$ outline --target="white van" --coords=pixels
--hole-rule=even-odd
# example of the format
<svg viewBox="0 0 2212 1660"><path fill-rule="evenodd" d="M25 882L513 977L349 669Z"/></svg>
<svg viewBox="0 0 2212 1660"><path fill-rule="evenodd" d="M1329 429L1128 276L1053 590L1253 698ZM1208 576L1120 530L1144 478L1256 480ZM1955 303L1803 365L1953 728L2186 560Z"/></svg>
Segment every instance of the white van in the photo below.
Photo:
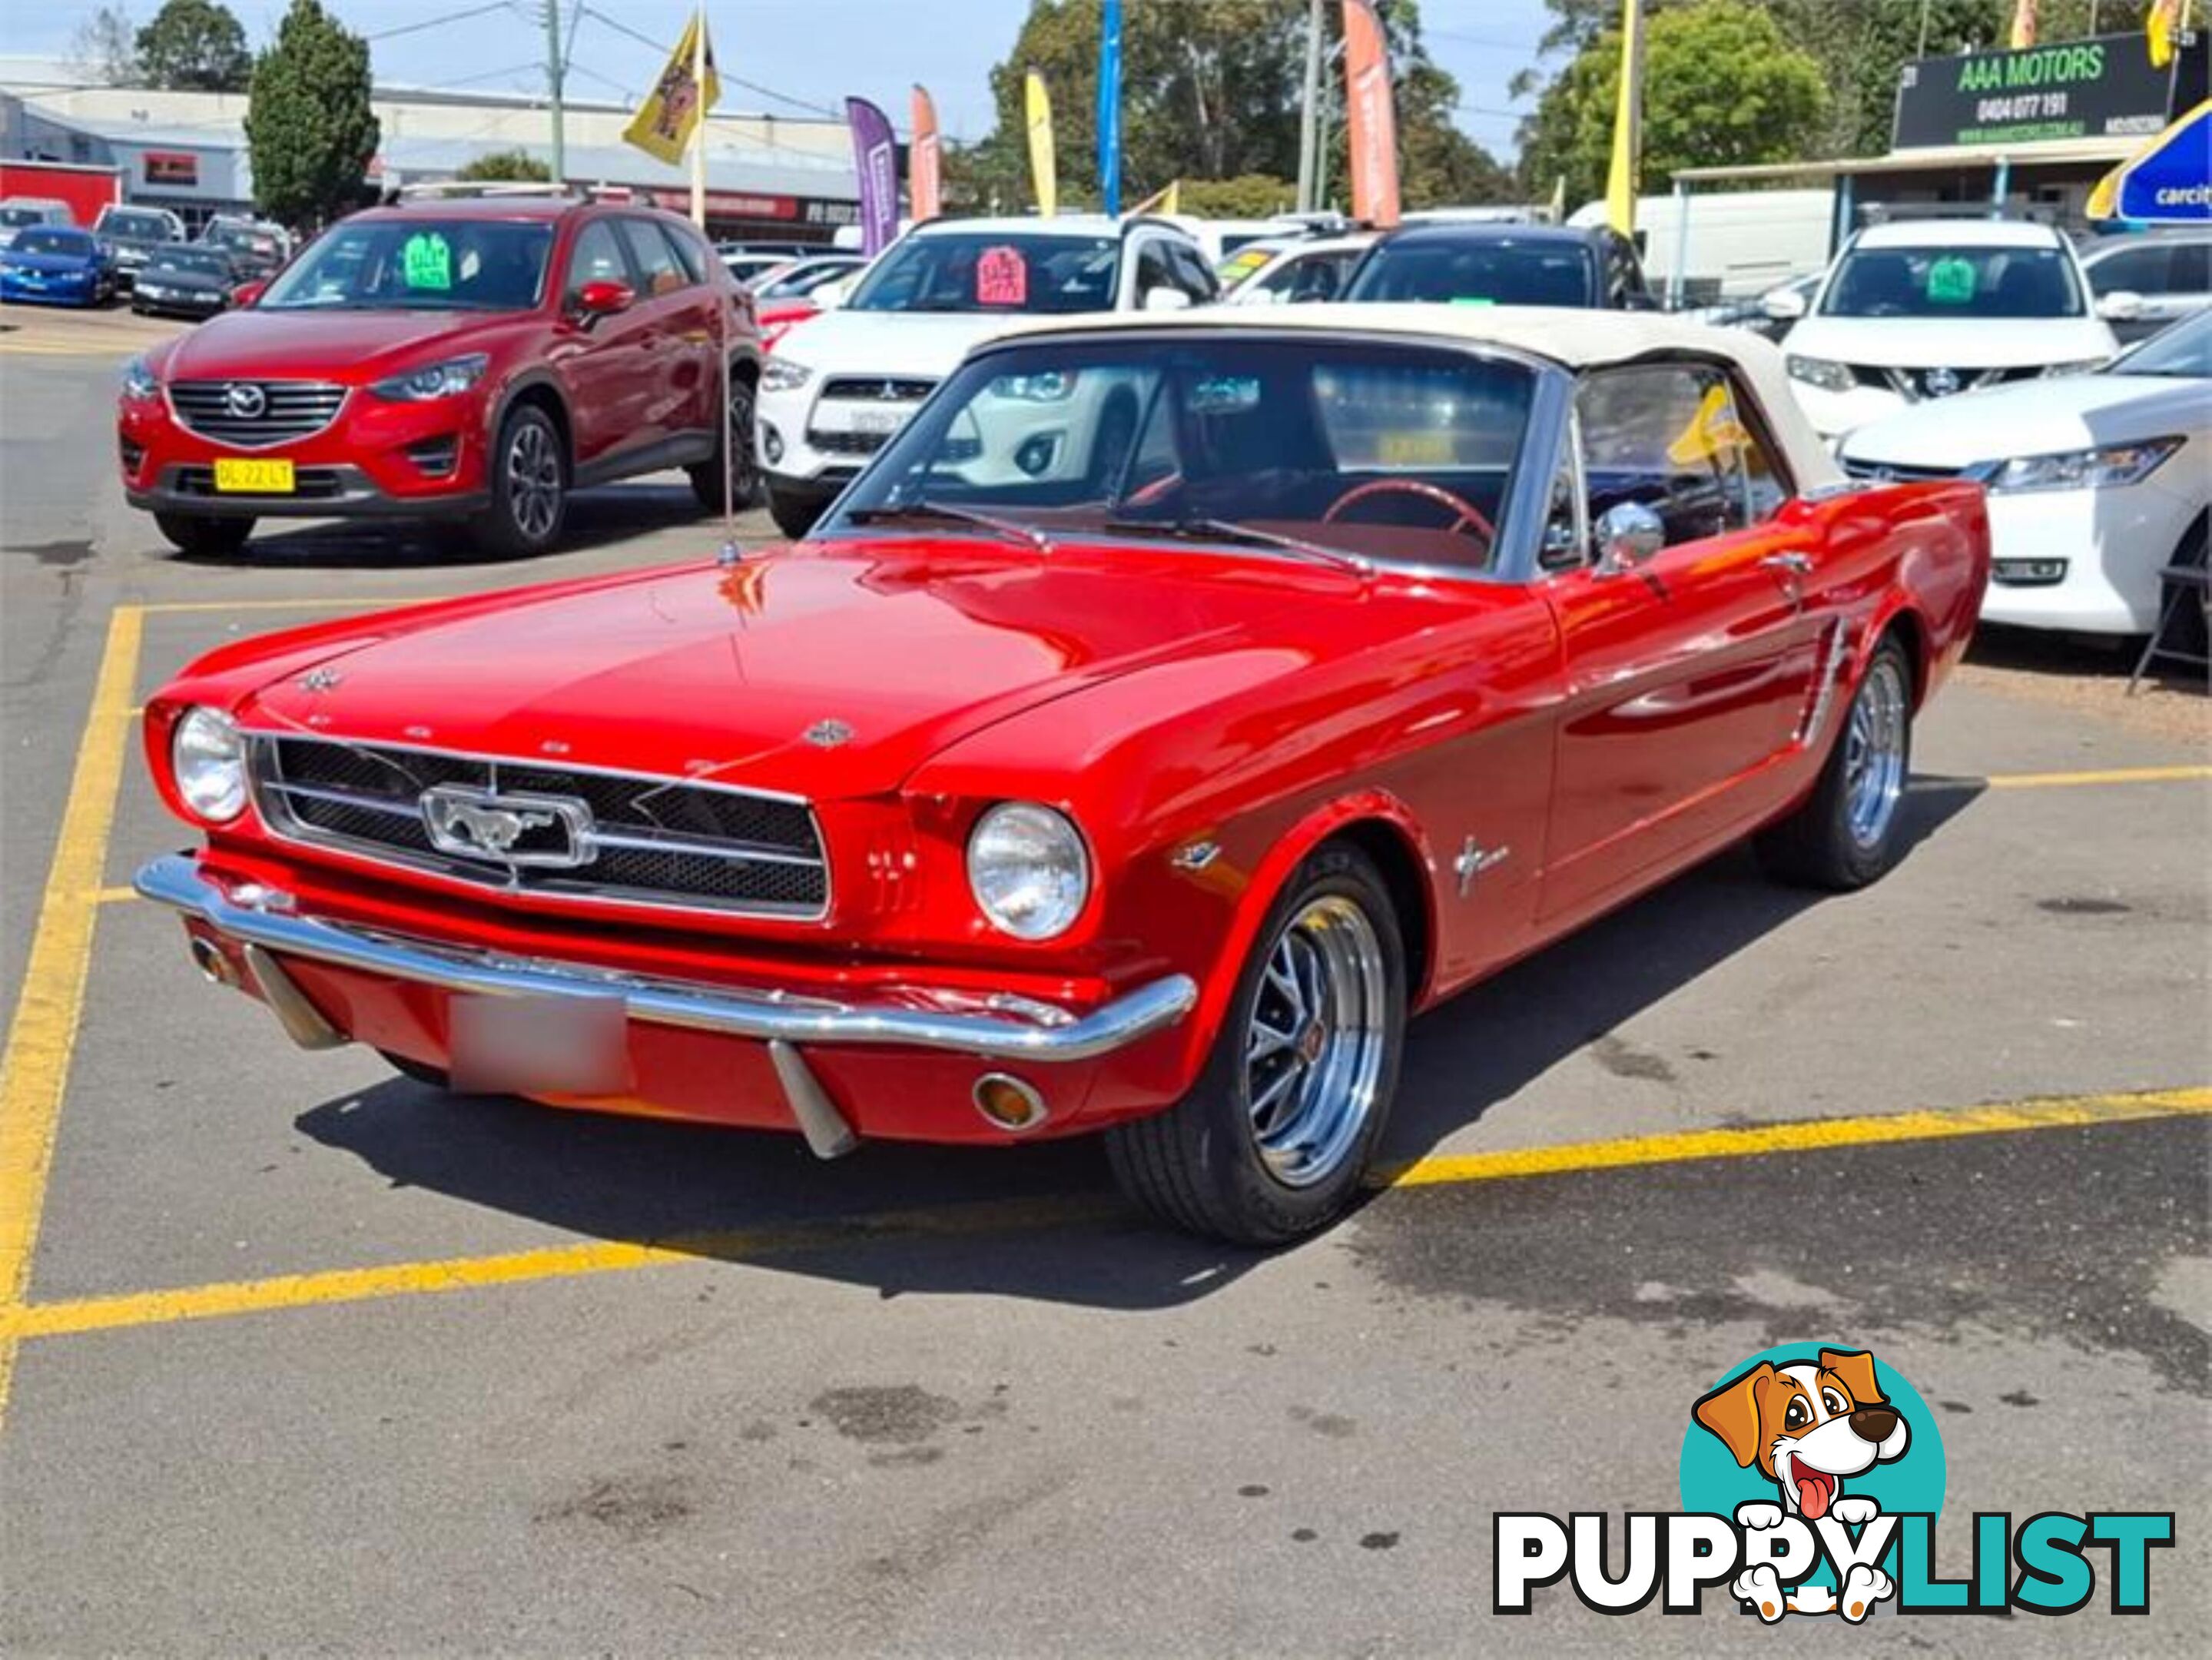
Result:
<svg viewBox="0 0 2212 1660"><path fill-rule="evenodd" d="M1681 255L1684 295L1692 304L1711 304L1715 300L1754 296L1824 266L1830 257L1835 192L1826 188L1697 193L1679 199L1671 194L1639 198L1636 222L1647 279L1655 293L1671 294L1678 253ZM1596 200L1576 210L1567 222L1587 227L1605 222L1605 204ZM1687 247L1680 237L1683 204L1687 207Z"/></svg>

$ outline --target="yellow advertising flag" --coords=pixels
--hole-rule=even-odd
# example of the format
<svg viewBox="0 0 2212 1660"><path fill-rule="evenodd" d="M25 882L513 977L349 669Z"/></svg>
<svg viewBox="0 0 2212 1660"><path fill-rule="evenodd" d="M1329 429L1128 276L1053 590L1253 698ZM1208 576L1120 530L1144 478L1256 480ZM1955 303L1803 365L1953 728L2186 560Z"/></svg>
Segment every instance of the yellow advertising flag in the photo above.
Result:
<svg viewBox="0 0 2212 1660"><path fill-rule="evenodd" d="M1028 143L1036 200L1041 216L1048 217L1055 216L1057 202L1056 172L1050 98L1042 75L1032 70L1025 76L1025 100Z"/></svg>
<svg viewBox="0 0 2212 1660"><path fill-rule="evenodd" d="M720 88L710 39L704 43L704 99L692 67L705 22L696 11L650 94L623 134L625 141L670 166L679 164L706 112L719 101Z"/></svg>
<svg viewBox="0 0 2212 1660"><path fill-rule="evenodd" d="M2189 0L2153 0L2144 19L2149 60L2154 67L2165 68L2173 60L2175 39L2185 24Z"/></svg>
<svg viewBox="0 0 2212 1660"><path fill-rule="evenodd" d="M1619 96L1607 192L1607 224L1624 237L1634 235L1640 161L1641 100L1644 46L1642 0L1624 0Z"/></svg>
<svg viewBox="0 0 2212 1660"><path fill-rule="evenodd" d="M2016 0L2008 36L2008 46L2012 51L2032 49L2038 42L2039 21L2037 0Z"/></svg>
<svg viewBox="0 0 2212 1660"><path fill-rule="evenodd" d="M1172 181L1158 192L1145 198L1127 210L1130 216L1153 214L1176 215L1180 212L1180 179Z"/></svg>

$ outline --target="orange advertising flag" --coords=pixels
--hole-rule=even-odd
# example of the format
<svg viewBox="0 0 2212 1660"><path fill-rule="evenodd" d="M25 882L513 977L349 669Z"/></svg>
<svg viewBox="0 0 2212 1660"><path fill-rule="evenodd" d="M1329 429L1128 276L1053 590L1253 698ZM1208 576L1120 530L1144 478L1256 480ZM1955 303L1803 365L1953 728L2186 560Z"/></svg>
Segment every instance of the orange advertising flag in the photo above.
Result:
<svg viewBox="0 0 2212 1660"><path fill-rule="evenodd" d="M1395 227L1400 221L1401 209L1394 100L1386 36L1370 0L1342 0L1353 218L1382 228Z"/></svg>
<svg viewBox="0 0 2212 1660"><path fill-rule="evenodd" d="M933 99L926 88L918 84L913 88L911 103L911 135L909 161L909 196L911 217L917 223L939 216L942 212L941 141Z"/></svg>

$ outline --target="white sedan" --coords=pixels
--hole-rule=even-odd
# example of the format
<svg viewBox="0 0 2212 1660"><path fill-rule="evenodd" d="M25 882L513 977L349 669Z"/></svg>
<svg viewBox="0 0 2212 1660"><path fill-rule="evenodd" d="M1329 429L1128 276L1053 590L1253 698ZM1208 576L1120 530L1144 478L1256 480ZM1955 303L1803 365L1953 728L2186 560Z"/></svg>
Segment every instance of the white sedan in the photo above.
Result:
<svg viewBox="0 0 2212 1660"><path fill-rule="evenodd" d="M1860 477L1909 479L1972 474L1987 485L1994 559L1982 619L1990 623L2109 635L2148 635L2159 618L2161 567L2204 560L2208 508L2212 507L2212 313L2204 313L2130 349L2094 373L1998 387L1911 409L1856 429L1839 447L1845 470Z"/></svg>

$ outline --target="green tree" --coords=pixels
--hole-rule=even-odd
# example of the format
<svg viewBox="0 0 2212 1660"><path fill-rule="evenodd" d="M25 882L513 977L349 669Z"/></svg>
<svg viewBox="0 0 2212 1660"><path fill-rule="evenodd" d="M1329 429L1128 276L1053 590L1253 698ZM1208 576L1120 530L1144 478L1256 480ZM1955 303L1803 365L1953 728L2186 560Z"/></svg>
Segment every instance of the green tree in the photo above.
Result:
<svg viewBox="0 0 2212 1660"><path fill-rule="evenodd" d="M1238 182L1258 177L1279 181L1297 176L1307 12L1306 0L1146 0L1127 9L1123 46L1123 168L1125 204L1180 178L1188 188L1198 180ZM1096 106L1100 9L1095 0L1033 0L1011 52L990 74L999 119L992 135L947 158L948 193L963 207L1015 206L1030 200L1023 97L1025 71L1040 70L1053 94L1060 198L1068 207L1097 203ZM1389 8L1404 195L1408 205L1499 198L1511 189L1511 176L1451 122L1460 88L1423 49L1415 0L1398 0ZM1347 173L1339 71L1325 85L1332 125L1328 177L1340 188ZM1332 48L1341 24L1339 7L1325 9Z"/></svg>
<svg viewBox="0 0 2212 1660"><path fill-rule="evenodd" d="M239 19L216 0L167 0L158 13L136 36L137 56L146 83L159 88L231 92L246 90L254 66Z"/></svg>
<svg viewBox="0 0 2212 1660"><path fill-rule="evenodd" d="M327 15L317 0L293 0L272 44L254 66L245 126L258 200L267 213L297 227L319 224L349 208L364 195L366 170L380 141L380 126L370 103L371 86L368 45Z"/></svg>
<svg viewBox="0 0 2212 1660"><path fill-rule="evenodd" d="M1674 169L1698 165L1737 165L1801 158L1811 153L1827 119L1828 95L1820 64L1790 43L1770 12L1745 0L1694 0L1656 11L1646 24L1640 191L1664 191ZM1596 35L1546 88L1522 131L1522 179L1530 195L1548 194L1552 181L1564 176L1570 204L1601 194L1608 172L1620 79L1620 36L1610 29Z"/></svg>
<svg viewBox="0 0 2212 1660"><path fill-rule="evenodd" d="M1296 182L1262 173L1251 173L1224 179L1197 179L1186 182L1178 192L1180 210L1205 218L1261 218L1292 209L1296 198Z"/></svg>
<svg viewBox="0 0 2212 1660"><path fill-rule="evenodd" d="M550 182L551 175L549 165L520 148L483 154L460 167L454 174L457 179L470 181L502 181Z"/></svg>

